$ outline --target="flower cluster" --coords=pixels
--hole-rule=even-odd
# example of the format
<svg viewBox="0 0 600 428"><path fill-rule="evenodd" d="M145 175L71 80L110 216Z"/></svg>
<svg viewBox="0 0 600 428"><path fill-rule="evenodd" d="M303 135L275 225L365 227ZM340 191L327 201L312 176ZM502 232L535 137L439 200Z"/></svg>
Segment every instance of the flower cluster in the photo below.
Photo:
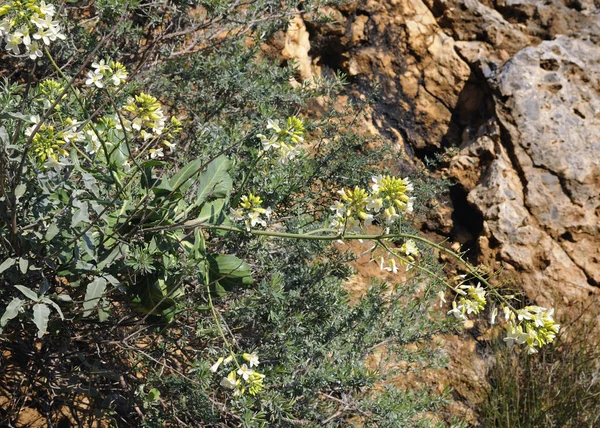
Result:
<svg viewBox="0 0 600 428"><path fill-rule="evenodd" d="M33 59L43 56L42 47L51 45L49 44L58 39L65 39L65 35L60 32L59 22L53 20L55 12L55 6L44 1L39 3L32 1L10 1L0 7L0 40L5 39L5 49L13 55L19 55L24 54ZM24 52L20 51L24 47Z"/></svg>
<svg viewBox="0 0 600 428"><path fill-rule="evenodd" d="M514 311L507 307L504 308L505 318L507 322L507 334L504 340L509 346L513 346L515 343L519 345L525 345L530 354L536 353L538 348L553 342L560 328L553 318L553 309L549 310L545 308L537 306L528 306L524 308Z"/></svg>
<svg viewBox="0 0 600 428"><path fill-rule="evenodd" d="M246 229L249 230L257 225L261 225L266 228L266 222L263 218L270 219L272 212L271 208L264 208L261 206L263 202L260 197L250 193L241 197L239 207L234 209L232 207L230 210L231 219L234 221L244 221Z"/></svg>
<svg viewBox="0 0 600 428"><path fill-rule="evenodd" d="M486 290L482 288L479 282L476 287L466 284L461 285L457 287L456 291L460 297L457 305L456 299L452 303L452 308L448 313L460 319L467 320L467 315L474 314L478 314L486 308Z"/></svg>
<svg viewBox="0 0 600 428"><path fill-rule="evenodd" d="M293 116L287 118L285 126L282 128L277 120L269 120L266 128L272 130L270 138L262 134L256 134L261 141L264 151L276 151L279 155L278 162L282 164L286 164L301 154L301 149L296 145L304 141L303 136L305 129L303 122L297 117Z"/></svg>
<svg viewBox="0 0 600 428"><path fill-rule="evenodd" d="M104 60L99 60L101 61L92 63L92 68L95 70L91 70L87 73L86 86L94 86L98 88L104 88L107 81L111 83L114 87L118 87L126 80L129 73L124 65L119 62L111 61L107 64Z"/></svg>
<svg viewBox="0 0 600 428"><path fill-rule="evenodd" d="M44 163L47 160L52 160L57 163L59 155L67 156L68 152L62 147L66 144L63 133L55 132L54 126L44 124L39 129L32 139L31 153L40 163ZM34 125L26 130L26 135L30 136L36 125Z"/></svg>
<svg viewBox="0 0 600 428"><path fill-rule="evenodd" d="M243 395L246 391L253 396L259 393L264 387L264 375L251 368L259 365L259 359L257 353L245 353L241 356L245 362L241 365L237 364L238 369L230 370L227 376L222 378L221 383L221 387L234 391L233 396L238 396ZM223 364L224 367L234 360L232 356L226 358L220 357L210 370L215 374Z"/></svg>
<svg viewBox="0 0 600 428"><path fill-rule="evenodd" d="M408 179L403 179L390 176L374 176L370 193L358 187L351 189L343 189L338 192L341 200L334 203L330 208L335 213L330 225L342 232L350 231L358 233L366 226L371 224L378 215L383 224L389 225L399 218L401 212L413 212L413 199L407 194L413 190L413 186ZM411 252L405 252L408 256Z"/></svg>
<svg viewBox="0 0 600 428"><path fill-rule="evenodd" d="M149 149L150 158L159 158L164 157L164 150L168 148L171 154L175 149L176 145L172 140L175 134L181 133L182 124L176 117L172 116L168 121L163 112L160 102L154 97L143 92L133 98L130 98L123 109L129 118L123 118L125 129L128 131L132 129L138 132L144 141L163 136L158 145Z"/></svg>

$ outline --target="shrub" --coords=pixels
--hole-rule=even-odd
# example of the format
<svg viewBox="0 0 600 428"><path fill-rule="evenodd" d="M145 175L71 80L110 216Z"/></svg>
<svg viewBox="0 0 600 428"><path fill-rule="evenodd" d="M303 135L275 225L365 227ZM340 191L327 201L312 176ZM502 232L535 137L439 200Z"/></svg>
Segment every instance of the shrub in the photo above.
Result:
<svg viewBox="0 0 600 428"><path fill-rule="evenodd" d="M259 44L294 12L268 0L246 4L224 1L189 5L183 2L100 2L88 9L66 4L61 11L43 2L14 2L1 6L2 35L10 55L4 66L12 77L2 81L0 118L0 256L3 358L7 424L16 422L20 408L35 407L50 423L69 406L69 417L83 424L104 418L120 425L284 425L337 426L358 418L371 425L429 425L427 414L447 399L424 391L402 391L379 384L394 372L381 373L365 361L380 345L416 369L442 363L430 339L454 324L429 309L448 286L456 294L451 313L461 319L483 311L490 295L504 302L511 339L533 351L550 342L557 329L548 311L535 307L516 312L476 267L463 263L468 275L455 284L448 281L432 250L441 251L462 262L462 257L418 235L411 225L413 205L427 202L412 196L431 193L432 186L389 175L383 165L389 152L383 145L372 151L352 128L361 110L360 102L317 120L303 120L295 113L308 98L343 90L344 79L339 75L293 88L288 82L294 67L280 67L260 55ZM399 278L394 284L376 283L354 304L342 286L352 272L346 263L357 256L329 243L364 239L371 243L371 259Z"/></svg>

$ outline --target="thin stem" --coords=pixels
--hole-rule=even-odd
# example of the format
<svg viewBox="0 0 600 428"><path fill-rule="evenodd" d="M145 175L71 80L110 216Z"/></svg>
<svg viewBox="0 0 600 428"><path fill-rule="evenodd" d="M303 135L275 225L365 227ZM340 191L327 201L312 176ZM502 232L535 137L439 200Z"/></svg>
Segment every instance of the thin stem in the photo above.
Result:
<svg viewBox="0 0 600 428"><path fill-rule="evenodd" d="M265 156L266 152L263 150L262 152L256 159L251 166L250 169L244 178L237 192L236 197L232 201L230 205L232 208L236 209L243 192L243 190L249 178L254 171L259 161Z"/></svg>

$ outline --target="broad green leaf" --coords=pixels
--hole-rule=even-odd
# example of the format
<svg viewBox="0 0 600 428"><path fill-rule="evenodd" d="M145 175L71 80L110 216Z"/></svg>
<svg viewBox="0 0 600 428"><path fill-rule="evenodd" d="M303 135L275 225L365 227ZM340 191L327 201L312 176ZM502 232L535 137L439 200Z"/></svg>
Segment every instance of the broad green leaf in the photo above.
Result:
<svg viewBox="0 0 600 428"><path fill-rule="evenodd" d="M33 306L33 318L34 322L38 329L38 338L40 338L46 333L50 312L50 308L45 304L41 303L37 303L37 304Z"/></svg>
<svg viewBox="0 0 600 428"><path fill-rule="evenodd" d="M23 305L24 301L16 297L10 301L5 310L5 311L0 320L0 333L3 327L12 319L19 315L20 310Z"/></svg>
<svg viewBox="0 0 600 428"><path fill-rule="evenodd" d="M199 215L196 219L192 220L193 223L199 225L204 224L208 224L217 225L223 222L225 216L223 214L223 210L225 203L225 199L218 199L212 202L205 203L201 210Z"/></svg>
<svg viewBox="0 0 600 428"><path fill-rule="evenodd" d="M197 204L201 204L210 198L229 198L233 184L232 179L228 172L231 167L230 161L224 156L220 156L209 163L205 171L200 174L199 179L199 187L197 192L196 201Z"/></svg>
<svg viewBox="0 0 600 428"><path fill-rule="evenodd" d="M253 280L250 267L247 263L232 255L211 255L207 256L209 264L209 279L211 283L216 283L225 290L229 291L236 287L252 285ZM219 287L216 288L218 292Z"/></svg>
<svg viewBox="0 0 600 428"><path fill-rule="evenodd" d="M204 163L203 159L197 159L191 162L184 166L169 180L169 184L173 189L177 189L180 193L184 193L193 183L191 179L194 175L198 174L203 167Z"/></svg>
<svg viewBox="0 0 600 428"><path fill-rule="evenodd" d="M27 271L29 265L29 261L26 259L21 257L20 259L19 257L19 268L22 274L25 274Z"/></svg>
<svg viewBox="0 0 600 428"><path fill-rule="evenodd" d="M5 127L0 127L0 141L4 143L6 145L8 145L10 141L9 136L7 132Z"/></svg>
<svg viewBox="0 0 600 428"><path fill-rule="evenodd" d="M73 216L71 222L71 227L73 228L80 224L81 222L90 223L88 208L88 203L84 201L78 204L78 208L79 207ZM74 202L74 206L76 206Z"/></svg>
<svg viewBox="0 0 600 428"><path fill-rule="evenodd" d="M121 257L121 251L120 247L117 246L101 261L98 263L97 268L100 272L101 271L109 264L110 264L118 258Z"/></svg>
<svg viewBox="0 0 600 428"><path fill-rule="evenodd" d="M36 302L39 300L39 296L32 290L24 286L20 285L15 285L15 289L16 288L29 299Z"/></svg>
<svg viewBox="0 0 600 428"><path fill-rule="evenodd" d="M48 228L44 237L45 241L50 241L59 233L59 229L56 222L53 222Z"/></svg>
<svg viewBox="0 0 600 428"><path fill-rule="evenodd" d="M32 123L31 118L20 113L12 112L4 112L0 114L0 119L7 119L9 118L13 119L22 120Z"/></svg>
<svg viewBox="0 0 600 428"><path fill-rule="evenodd" d="M27 188L27 187L25 184L21 183L15 189L15 197L18 199L23 196Z"/></svg>
<svg viewBox="0 0 600 428"><path fill-rule="evenodd" d="M6 270L15 264L16 260L15 258L9 258L3 261L0 265L0 273L4 272Z"/></svg>
<svg viewBox="0 0 600 428"><path fill-rule="evenodd" d="M153 177L153 171L154 167L167 165L167 163L163 161L153 160L149 160L144 162L140 166L142 172L141 183L144 188L149 189L155 186L158 180Z"/></svg>
<svg viewBox="0 0 600 428"><path fill-rule="evenodd" d="M152 191L156 196L161 197L166 197L170 195L169 200L175 200L181 198L181 193L179 190L174 192L174 188L164 176L161 182L158 186L152 187Z"/></svg>
<svg viewBox="0 0 600 428"><path fill-rule="evenodd" d="M158 389L154 388L152 388L146 395L146 401L151 402L157 402L160 397L160 392Z"/></svg>
<svg viewBox="0 0 600 428"><path fill-rule="evenodd" d="M90 283L89 283L86 289L85 299L83 305L84 312L83 313L83 317L86 317L90 315L95 307L97 306L102 296L105 291L107 283L106 279L102 277L97 277Z"/></svg>
<svg viewBox="0 0 600 428"><path fill-rule="evenodd" d="M64 321L64 316L61 309L60 308L56 303L49 298L45 297L44 296L41 300L42 303L48 304L52 306L58 313L62 321L63 319Z"/></svg>

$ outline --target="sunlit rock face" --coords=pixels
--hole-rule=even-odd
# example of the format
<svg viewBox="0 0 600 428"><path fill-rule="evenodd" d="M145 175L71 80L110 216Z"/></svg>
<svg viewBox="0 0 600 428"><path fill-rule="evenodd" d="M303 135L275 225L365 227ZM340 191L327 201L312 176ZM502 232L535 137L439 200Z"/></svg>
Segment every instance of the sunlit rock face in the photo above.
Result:
<svg viewBox="0 0 600 428"><path fill-rule="evenodd" d="M397 143L409 157L424 158L451 146L459 150L444 172L459 181L467 204L481 215L482 224L471 229L470 242L477 242L481 261L495 264L523 284L523 289L541 304L579 307L598 291L600 280L600 199L600 12L592 1L556 1L505 0L499 1L453 0L392 0L384 1L360 1L324 11L331 19L326 23L306 14L303 26L295 21L287 38L292 40L299 27L304 35L299 69L303 77L341 70L350 77L349 93L361 94L373 81L380 85L381 97L371 112L368 128ZM455 222L471 222L455 212ZM294 56L288 46L284 56Z"/></svg>

